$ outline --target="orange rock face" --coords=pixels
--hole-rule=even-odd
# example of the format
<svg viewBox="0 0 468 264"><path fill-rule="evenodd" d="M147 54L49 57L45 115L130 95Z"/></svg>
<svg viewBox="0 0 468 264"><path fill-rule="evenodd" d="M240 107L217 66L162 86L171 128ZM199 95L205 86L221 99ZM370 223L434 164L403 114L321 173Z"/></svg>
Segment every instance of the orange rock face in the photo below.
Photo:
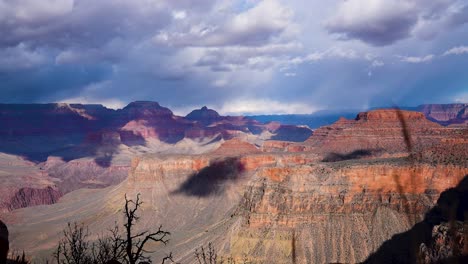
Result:
<svg viewBox="0 0 468 264"><path fill-rule="evenodd" d="M220 147L213 152L213 154L224 155L232 156L246 154L255 153L259 153L261 152L256 146L249 143L236 138L228 140L226 142L222 143Z"/></svg>
<svg viewBox="0 0 468 264"><path fill-rule="evenodd" d="M383 110L376 110L359 114L355 120L349 120L341 119L335 124L317 129L304 145L306 150L314 151L326 154L335 153L342 155L346 155L351 154L356 151L361 151L368 152L368 156L377 156L381 154L404 153L408 153L421 150L440 143L443 140L461 138L466 136L466 128L458 128L448 129L441 126L426 119L422 113L392 109L387 109Z"/></svg>
<svg viewBox="0 0 468 264"><path fill-rule="evenodd" d="M284 152L287 148L289 146L293 143L291 142L285 141L281 141L271 140L263 143L262 147L262 151L267 152Z"/></svg>
<svg viewBox="0 0 468 264"><path fill-rule="evenodd" d="M139 192L152 187L151 193L161 193L162 198L166 196L167 189L172 193L183 194L184 199L199 199L207 203L211 198L225 206L231 217L239 217L240 225L231 226L221 235L206 234L208 240L221 239L228 250L218 253L240 258L246 253L254 261L273 261L265 247L276 248L275 261L290 263L292 257L289 246L294 243L296 250L294 257L298 263L361 262L395 233L402 232L421 219L428 210L433 207L441 192L456 185L468 172L466 167L454 164L433 165L403 158L356 160L337 162L320 162L320 155L309 152L293 153L274 152L270 153L260 153L256 150L251 153L238 156L235 165L240 176L224 178L219 172L226 173L225 168L219 168L220 164L230 166L229 157L217 154L190 156L149 157L133 161L132 171L128 180L129 186ZM180 187L191 181L191 186L202 184L196 188L204 188L207 179L215 183L217 192L207 195L198 189L185 191ZM237 203L233 203L235 195L243 195ZM211 208L205 203L202 208Z"/></svg>
<svg viewBox="0 0 468 264"><path fill-rule="evenodd" d="M400 122L400 120L411 121L420 121L426 119L423 113L402 110L388 109L381 110L375 110L366 112L362 112L358 114L356 120L361 120L379 122Z"/></svg>

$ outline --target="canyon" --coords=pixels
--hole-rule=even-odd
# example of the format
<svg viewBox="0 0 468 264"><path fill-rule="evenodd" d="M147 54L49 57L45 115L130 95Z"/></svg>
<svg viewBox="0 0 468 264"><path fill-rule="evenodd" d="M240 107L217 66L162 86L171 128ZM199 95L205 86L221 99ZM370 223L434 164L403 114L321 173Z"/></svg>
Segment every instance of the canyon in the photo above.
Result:
<svg viewBox="0 0 468 264"><path fill-rule="evenodd" d="M0 175L8 184L0 186L0 192L3 196L0 205L0 211L5 212L12 209L33 205L54 203L65 193L82 188L101 188L119 183L127 177L132 157L146 153L198 153L213 149L226 140L237 137L253 142L260 142L272 137L286 137L290 140L297 141L304 140L311 135L311 130L303 127L285 126L278 123L265 124L240 116L221 116L213 110L203 107L190 113L186 117L176 116L170 109L161 106L156 102L139 101L131 103L122 109L116 110L108 109L101 105L61 104L0 104L0 147L2 171Z"/></svg>
<svg viewBox="0 0 468 264"><path fill-rule="evenodd" d="M12 183L1 191L4 211L0 214L9 227L11 248L23 249L37 259L50 255L67 222L74 221L85 224L95 240L101 232L124 220L121 212L125 196L134 197L139 193L143 202L138 230L146 230L162 225L172 233L168 245L150 244L147 250L154 250L153 259L160 259L171 251L179 263L194 263L193 252L202 245L214 244L219 256L240 261L246 258L253 263L350 263L361 262L378 263L394 249L393 240L422 225L430 231L443 232L446 219L429 222L431 213L443 207L445 193L452 188L460 189L468 174L468 130L460 107L433 107L420 112L394 109L383 109L361 112L353 119L342 119L313 131L301 126L283 125L273 122L265 124L243 117L224 117L205 107L193 111L185 117L174 116L170 110L152 102L136 102L121 110L106 110L97 106L59 106L68 115L78 115L77 121L84 123L74 130L65 123L31 130L33 125L10 117L19 111L3 111L0 119L12 122L11 128L0 129L6 137L2 142L1 177ZM58 140L38 154L12 147L16 136L26 138L32 142L47 142L43 135L54 132L59 139L63 129L77 132L76 142ZM414 259L422 244L426 245L422 254L428 259L437 245L428 244L426 239L413 246L411 238L400 258ZM460 199L458 208L463 211L456 220L464 222L466 209ZM32 111L31 118L35 119L38 111ZM102 118L113 114L111 119Z"/></svg>

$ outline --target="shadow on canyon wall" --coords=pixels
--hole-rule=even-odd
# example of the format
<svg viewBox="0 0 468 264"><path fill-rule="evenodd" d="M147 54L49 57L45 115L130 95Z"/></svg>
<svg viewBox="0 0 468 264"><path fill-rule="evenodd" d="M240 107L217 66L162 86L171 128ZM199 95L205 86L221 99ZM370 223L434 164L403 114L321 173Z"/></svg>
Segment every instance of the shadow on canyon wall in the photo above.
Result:
<svg viewBox="0 0 468 264"><path fill-rule="evenodd" d="M283 125L275 131L275 135L270 139L275 140L287 141L296 142L302 142L306 140L311 136L313 132L309 128L305 127L288 125Z"/></svg>
<svg viewBox="0 0 468 264"><path fill-rule="evenodd" d="M322 162L335 162L362 158L369 157L378 152L380 151L378 150L360 149L349 153L343 154L335 152L328 153L323 159Z"/></svg>
<svg viewBox="0 0 468 264"><path fill-rule="evenodd" d="M450 188L441 193L436 205L432 209L426 213L424 220L416 224L408 231L395 235L389 240L384 242L377 251L370 255L364 263L372 264L377 263L381 264L392 263L418 263L418 259L421 243L428 245L434 242L432 239L432 231L434 226L443 223L449 223L450 227L454 221L464 221L468 220L468 175L466 175L462 181L454 188ZM442 260L436 263L468 263L468 255L462 256L455 256L449 259Z"/></svg>
<svg viewBox="0 0 468 264"><path fill-rule="evenodd" d="M146 141L142 136L128 133L120 133L122 137L120 141L109 139L105 139L106 135L100 132L91 132L88 134L56 135L13 135L3 135L0 132L0 152L24 157L25 159L36 163L45 162L49 156L56 156L67 162L76 159L88 157L93 157L96 163L101 167L106 168L110 166L114 156L119 153L119 143L130 147L135 146L146 146ZM115 131L114 135L120 134Z"/></svg>
<svg viewBox="0 0 468 264"><path fill-rule="evenodd" d="M238 157L232 157L212 162L209 166L208 166L190 176L186 181L182 183L178 189L172 193L182 193L191 196L206 197L211 195L215 195L224 189L225 185L224 184L229 181L234 181L239 179L245 169Z"/></svg>

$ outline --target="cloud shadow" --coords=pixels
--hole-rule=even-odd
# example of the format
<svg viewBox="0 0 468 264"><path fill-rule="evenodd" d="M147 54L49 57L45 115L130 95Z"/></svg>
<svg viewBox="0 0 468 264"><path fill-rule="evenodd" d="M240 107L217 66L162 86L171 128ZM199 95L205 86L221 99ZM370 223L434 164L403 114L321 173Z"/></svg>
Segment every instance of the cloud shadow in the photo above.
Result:
<svg viewBox="0 0 468 264"><path fill-rule="evenodd" d="M238 157L231 157L212 162L211 164L198 172L193 174L184 182L180 186L174 193L179 195L180 193L191 196L205 197L215 195L224 190L225 183L231 181L237 181L245 170L245 168Z"/></svg>

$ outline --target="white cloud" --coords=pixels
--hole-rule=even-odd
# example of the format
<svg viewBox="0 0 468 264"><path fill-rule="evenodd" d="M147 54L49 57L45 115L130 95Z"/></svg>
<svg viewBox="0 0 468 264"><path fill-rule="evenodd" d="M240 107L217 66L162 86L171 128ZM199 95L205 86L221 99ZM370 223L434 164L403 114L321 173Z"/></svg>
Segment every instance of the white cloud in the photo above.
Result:
<svg viewBox="0 0 468 264"><path fill-rule="evenodd" d="M113 86L113 82L108 80L103 81L91 83L83 87L79 95L56 101L59 103L66 103L70 104L74 103L85 104L101 104L108 108L114 109L118 109L123 108L126 104L121 100L110 97L103 98L99 95L103 91L107 90Z"/></svg>
<svg viewBox="0 0 468 264"><path fill-rule="evenodd" d="M101 104L108 108L113 109L120 109L126 106L126 105L123 101L116 99L110 99L112 98L106 99L99 99L88 97L84 96L86 97L77 97L69 98L62 100L60 100L56 103L79 104Z"/></svg>
<svg viewBox="0 0 468 264"><path fill-rule="evenodd" d="M220 16L204 17L197 21L192 21L183 25L179 24L174 28L167 28L161 31L152 38L156 43L171 46L196 46L207 47L212 46L216 47L223 46L262 46L268 43L278 41L282 38L290 38L295 36L298 32L297 26L293 21L294 13L290 8L286 7L276 0L264 0L259 2L251 8L237 14L227 12Z"/></svg>
<svg viewBox="0 0 468 264"><path fill-rule="evenodd" d="M468 53L468 46L458 46L460 47L455 47L448 50L443 53L443 56L452 55L459 55Z"/></svg>
<svg viewBox="0 0 468 264"><path fill-rule="evenodd" d="M377 60L373 60L371 66L372 67L381 67L385 65L383 61Z"/></svg>
<svg viewBox="0 0 468 264"><path fill-rule="evenodd" d="M296 67L304 63L311 63L316 62L327 59L344 59L349 60L362 59L367 58L356 51L352 49L346 49L339 47L333 47L326 50L313 52L308 54L295 57L284 60L279 63L280 67L280 71L284 71L289 69L292 67Z"/></svg>
<svg viewBox="0 0 468 264"><path fill-rule="evenodd" d="M467 104L468 102L468 93L464 92L466 93L461 93L457 95L453 98L453 101L457 103L463 103Z"/></svg>
<svg viewBox="0 0 468 264"><path fill-rule="evenodd" d="M297 74L294 72L287 72L283 74L287 77L295 77Z"/></svg>
<svg viewBox="0 0 468 264"><path fill-rule="evenodd" d="M430 54L431 55L421 56L423 57L411 56L397 56L402 62L415 63L424 63L432 61L435 57L434 55Z"/></svg>
<svg viewBox="0 0 468 264"><path fill-rule="evenodd" d="M183 19L187 17L187 13L184 11L173 11L172 14L173 18L176 19Z"/></svg>
<svg viewBox="0 0 468 264"><path fill-rule="evenodd" d="M298 114L311 113L318 110L313 106L301 103L283 103L278 101L267 99L236 99L238 100L228 101L220 108L219 112L224 115L232 115L255 114Z"/></svg>

